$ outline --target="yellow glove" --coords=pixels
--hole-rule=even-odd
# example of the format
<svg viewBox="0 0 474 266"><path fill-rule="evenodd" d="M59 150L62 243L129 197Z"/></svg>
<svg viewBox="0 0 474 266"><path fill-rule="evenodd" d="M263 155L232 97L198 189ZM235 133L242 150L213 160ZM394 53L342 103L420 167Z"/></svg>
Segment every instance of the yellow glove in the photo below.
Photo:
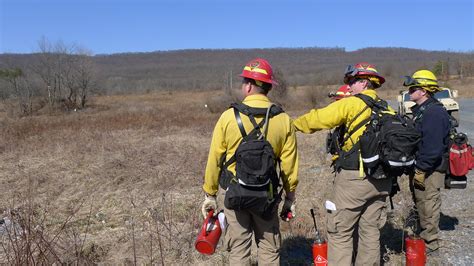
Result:
<svg viewBox="0 0 474 266"><path fill-rule="evenodd" d="M205 199L202 205L202 213L204 217L205 218L206 218L208 213L210 210L214 210L214 213L216 213L217 205L216 196L207 195L206 193L205 198Z"/></svg>
<svg viewBox="0 0 474 266"><path fill-rule="evenodd" d="M414 183L414 187L417 189L424 191L425 189L425 172L422 171L418 169L415 169L415 174L413 179Z"/></svg>

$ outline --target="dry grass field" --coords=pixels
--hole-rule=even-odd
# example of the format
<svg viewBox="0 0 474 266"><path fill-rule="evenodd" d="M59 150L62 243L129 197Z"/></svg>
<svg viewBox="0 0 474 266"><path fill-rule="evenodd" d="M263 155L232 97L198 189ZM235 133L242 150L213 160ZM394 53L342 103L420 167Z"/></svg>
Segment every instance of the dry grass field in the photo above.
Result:
<svg viewBox="0 0 474 266"><path fill-rule="evenodd" d="M100 96L92 98L89 107L77 112L39 115L22 118L11 118L6 115L4 106L0 106L0 206L4 223L0 227L1 246L0 251L0 263L13 264L37 263L50 264L54 262L87 264L100 263L111 265L126 264L225 264L227 254L221 250L211 257L200 256L194 249L194 241L201 224L200 203L204 196L201 187L213 127L219 116L232 99L221 91L202 92L162 92L142 95ZM310 245L314 230L309 208L317 209L319 226L324 229L322 202L329 191L333 176L329 167L330 159L324 148L326 130L312 135L298 135L300 162L300 185L298 189L298 216L290 224L282 223L283 244L282 259L285 264L310 264ZM293 118L315 106L326 104L327 87L322 90L289 88L288 100L283 104ZM383 233L390 235L397 227L391 226ZM402 201L401 197L394 200Z"/></svg>

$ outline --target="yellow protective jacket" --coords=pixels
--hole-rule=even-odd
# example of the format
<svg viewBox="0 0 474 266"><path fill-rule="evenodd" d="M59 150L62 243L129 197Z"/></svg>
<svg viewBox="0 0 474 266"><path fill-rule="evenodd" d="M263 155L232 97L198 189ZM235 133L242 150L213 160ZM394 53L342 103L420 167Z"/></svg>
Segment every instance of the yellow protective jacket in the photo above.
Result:
<svg viewBox="0 0 474 266"><path fill-rule="evenodd" d="M294 192L298 183L298 159L295 129L289 116L284 112L270 119L267 140L271 145L276 156L280 161L280 177L286 192ZM216 195L218 188L218 181L220 170L220 165L221 157L226 154L225 162L230 159L234 154L242 139L242 137L236 121L233 109L228 109L220 117L214 129L204 179L203 190L210 195ZM268 108L271 103L265 95L259 94L247 96L244 100L243 103L251 107L262 108ZM249 133L254 127L247 116L241 114L241 118L246 132ZM227 168L235 175L235 162ZM263 118L255 118L258 124Z"/></svg>
<svg viewBox="0 0 474 266"><path fill-rule="evenodd" d="M363 111L367 105L360 99L356 97L348 97L334 102L323 108L319 109L313 109L308 113L301 116L294 121L294 124L297 130L306 133L313 133L316 131L323 129L330 129L344 124L346 127L346 133L344 137L347 137L347 132L351 132L360 122L370 117L371 109L369 108ZM343 145L342 150L349 151L355 143L357 143L359 138L365 129L367 127L363 126L355 132L352 135ZM375 90L367 89L361 93L369 96L374 99L378 98ZM360 112L361 114L356 118L355 118Z"/></svg>

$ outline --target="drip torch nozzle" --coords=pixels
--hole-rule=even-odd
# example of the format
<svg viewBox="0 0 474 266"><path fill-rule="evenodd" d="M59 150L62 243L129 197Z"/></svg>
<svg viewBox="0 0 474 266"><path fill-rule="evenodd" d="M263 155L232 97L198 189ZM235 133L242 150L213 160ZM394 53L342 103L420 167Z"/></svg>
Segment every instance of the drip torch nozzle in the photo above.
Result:
<svg viewBox="0 0 474 266"><path fill-rule="evenodd" d="M312 209L310 209L310 210L312 216L315 229L316 235L315 242L318 243L324 243L324 239L322 238L318 229L317 224L315 218L314 210Z"/></svg>

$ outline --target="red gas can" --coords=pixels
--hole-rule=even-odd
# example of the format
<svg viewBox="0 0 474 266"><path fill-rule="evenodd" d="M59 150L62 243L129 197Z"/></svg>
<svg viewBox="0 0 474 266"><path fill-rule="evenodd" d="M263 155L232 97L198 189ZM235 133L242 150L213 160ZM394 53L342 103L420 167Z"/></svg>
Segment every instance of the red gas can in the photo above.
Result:
<svg viewBox="0 0 474 266"><path fill-rule="evenodd" d="M195 245L196 250L201 253L207 255L212 255L215 251L218 242L221 235L221 228L217 216L215 217L213 216L214 212L212 210L208 212L208 215L204 221L203 225L199 234L196 240Z"/></svg>
<svg viewBox="0 0 474 266"><path fill-rule="evenodd" d="M328 249L327 244L323 237L321 236L316 223L315 214L313 209L310 209L311 215L313 219L316 235L315 241L312 246L312 248L313 262L315 266L324 266L328 265L327 257Z"/></svg>
<svg viewBox="0 0 474 266"><path fill-rule="evenodd" d="M312 245L313 262L315 266L326 266L327 264L327 243L322 239L318 240Z"/></svg>
<svg viewBox="0 0 474 266"><path fill-rule="evenodd" d="M405 239L406 253L406 266L424 266L426 263L426 253L425 244L424 240L418 237L410 236Z"/></svg>

